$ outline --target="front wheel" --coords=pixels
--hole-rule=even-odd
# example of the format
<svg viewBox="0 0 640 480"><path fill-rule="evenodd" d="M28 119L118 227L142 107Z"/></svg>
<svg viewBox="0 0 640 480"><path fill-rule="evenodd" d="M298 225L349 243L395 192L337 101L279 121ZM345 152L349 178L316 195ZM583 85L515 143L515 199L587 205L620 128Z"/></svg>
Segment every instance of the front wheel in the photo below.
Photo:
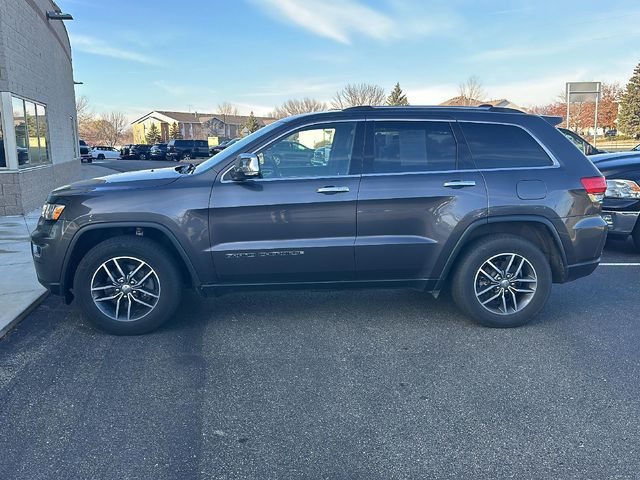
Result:
<svg viewBox="0 0 640 480"><path fill-rule="evenodd" d="M185 152L183 155L183 160L190 160L192 157L191 153L189 152Z"/></svg>
<svg viewBox="0 0 640 480"><path fill-rule="evenodd" d="M146 160L147 157L146 154L143 153L139 155L139 159L142 160Z"/></svg>
<svg viewBox="0 0 640 480"><path fill-rule="evenodd" d="M453 278L452 293L455 302L462 311L483 325L491 327L516 327L526 324L543 308L550 294L552 282L552 275L549 262L541 250L533 244L523 238L511 235L501 235L480 239L471 246L458 265Z"/></svg>
<svg viewBox="0 0 640 480"><path fill-rule="evenodd" d="M141 334L155 330L170 318L179 304L182 292L182 286L178 269L165 250L155 242L145 238L129 236L121 236L106 240L92 248L82 259L76 271L74 282L74 292L84 313L94 324L111 333L121 335Z"/></svg>

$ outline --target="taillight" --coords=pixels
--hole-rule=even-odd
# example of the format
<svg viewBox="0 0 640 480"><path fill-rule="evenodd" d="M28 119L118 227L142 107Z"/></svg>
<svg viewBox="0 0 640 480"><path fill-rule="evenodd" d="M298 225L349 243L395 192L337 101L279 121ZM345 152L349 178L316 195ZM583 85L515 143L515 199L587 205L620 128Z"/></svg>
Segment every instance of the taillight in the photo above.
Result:
<svg viewBox="0 0 640 480"><path fill-rule="evenodd" d="M589 195L592 200L599 202L604 198L604 195L607 189L606 179L602 176L597 176L595 177L586 177L581 179L581 182L584 188Z"/></svg>

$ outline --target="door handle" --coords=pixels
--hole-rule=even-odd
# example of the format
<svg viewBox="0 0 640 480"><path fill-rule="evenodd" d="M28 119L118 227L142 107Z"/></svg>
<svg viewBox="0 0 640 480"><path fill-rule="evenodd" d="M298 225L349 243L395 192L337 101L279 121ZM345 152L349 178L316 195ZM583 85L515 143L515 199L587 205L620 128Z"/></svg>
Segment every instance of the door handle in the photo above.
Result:
<svg viewBox="0 0 640 480"><path fill-rule="evenodd" d="M349 187L343 186L325 186L327 187L322 187L317 189L317 193L328 194L342 193L346 193L350 191Z"/></svg>
<svg viewBox="0 0 640 480"><path fill-rule="evenodd" d="M474 181L467 181L455 180L453 181L449 181L444 183L443 185L444 187L453 188L459 188L476 186L476 182Z"/></svg>

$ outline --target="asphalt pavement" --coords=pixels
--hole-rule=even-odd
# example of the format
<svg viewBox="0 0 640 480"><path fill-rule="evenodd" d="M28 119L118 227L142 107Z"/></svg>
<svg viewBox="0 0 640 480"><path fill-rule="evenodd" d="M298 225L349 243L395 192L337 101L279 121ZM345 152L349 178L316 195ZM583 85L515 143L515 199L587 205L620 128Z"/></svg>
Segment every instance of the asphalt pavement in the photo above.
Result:
<svg viewBox="0 0 640 480"><path fill-rule="evenodd" d="M602 266L590 277L554 287L548 304L534 322L522 328L505 330L482 328L460 314L446 294L437 301L427 294L409 290L303 291L237 293L207 300L187 293L175 318L155 334L133 337L111 337L88 324L74 304L68 306L51 296L0 343L0 479L100 478L112 479L357 479L637 478L640 471L640 321L637 310L640 258L629 243L608 242Z"/></svg>

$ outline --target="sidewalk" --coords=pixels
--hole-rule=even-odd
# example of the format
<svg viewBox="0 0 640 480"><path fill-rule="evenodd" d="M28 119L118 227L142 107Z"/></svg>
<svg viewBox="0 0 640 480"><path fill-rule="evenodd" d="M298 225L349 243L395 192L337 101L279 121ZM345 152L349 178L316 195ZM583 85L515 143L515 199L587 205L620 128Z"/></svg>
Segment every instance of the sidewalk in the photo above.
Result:
<svg viewBox="0 0 640 480"><path fill-rule="evenodd" d="M4 335L43 301L49 293L38 283L31 254L30 233L36 227L40 212L38 210L24 216L0 216L0 339ZM110 169L104 167L82 164L82 178L92 178L117 173Z"/></svg>

